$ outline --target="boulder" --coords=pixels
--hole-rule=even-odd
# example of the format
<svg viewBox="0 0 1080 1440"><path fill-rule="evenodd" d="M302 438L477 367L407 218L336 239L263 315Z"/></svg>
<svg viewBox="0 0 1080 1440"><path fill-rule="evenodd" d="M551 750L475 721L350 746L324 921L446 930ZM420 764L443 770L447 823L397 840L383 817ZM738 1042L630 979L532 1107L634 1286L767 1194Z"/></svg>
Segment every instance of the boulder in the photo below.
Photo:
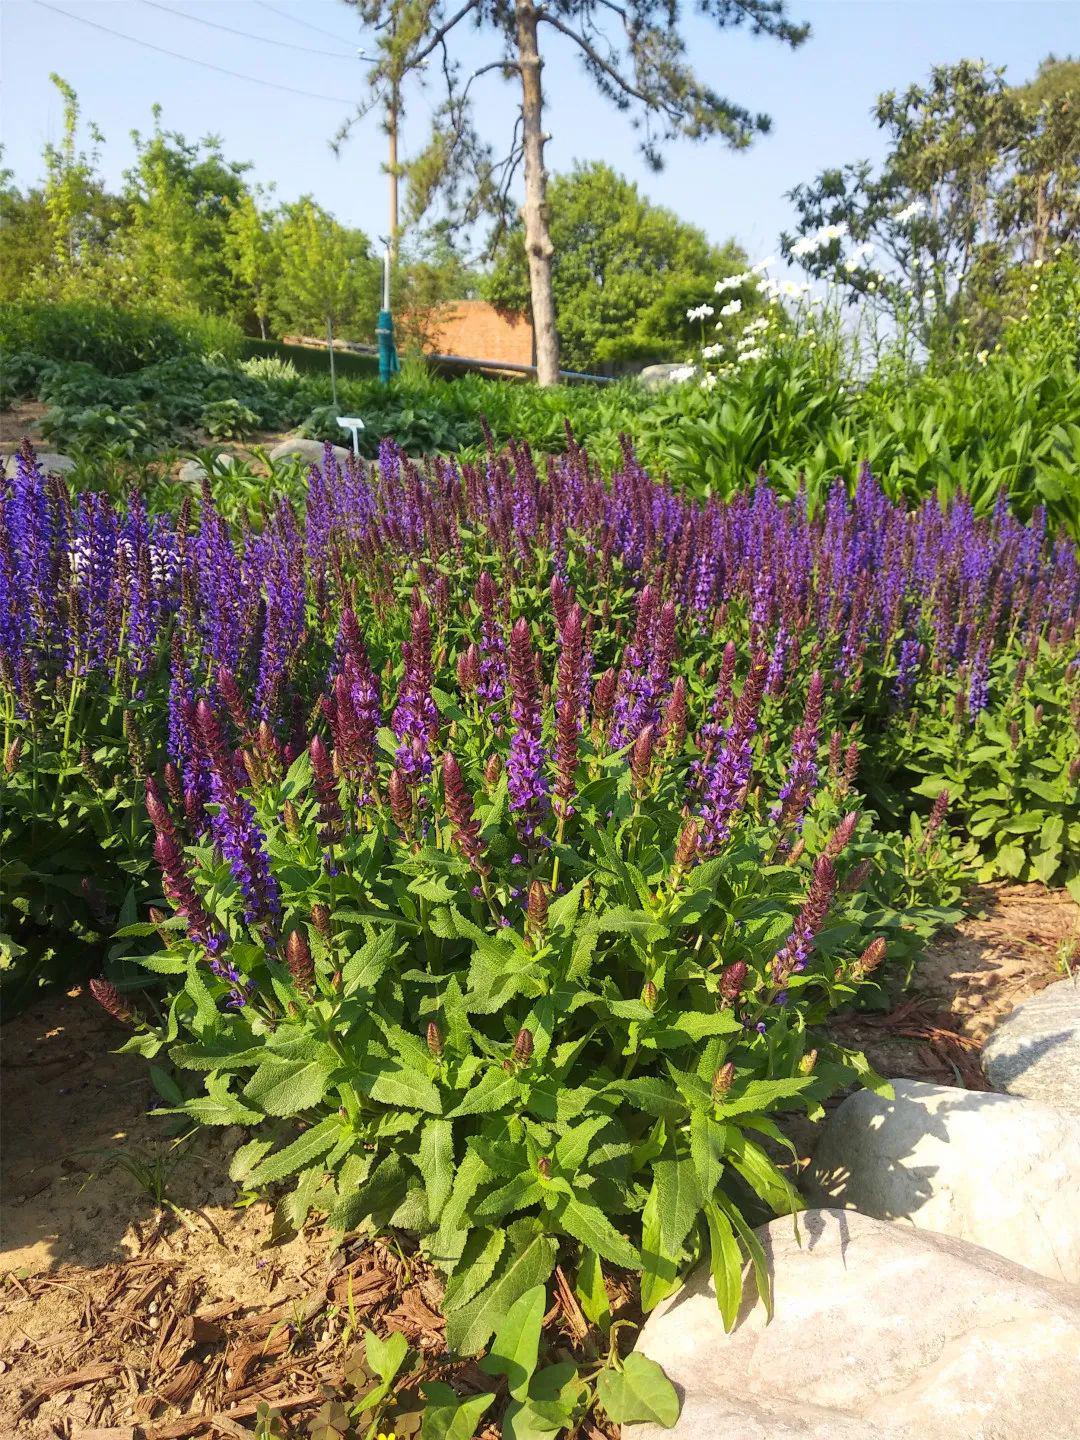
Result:
<svg viewBox="0 0 1080 1440"><path fill-rule="evenodd" d="M65 474L75 469L76 461L70 457L59 453L38 450L35 455L39 468L46 473L56 473ZM18 458L15 453L7 457L4 468L5 478L13 478L17 471Z"/></svg>
<svg viewBox="0 0 1080 1440"><path fill-rule="evenodd" d="M298 458L308 465L322 463L324 452L324 445L320 441L299 437L287 437L268 451L271 461ZM339 465L343 465L352 451L344 447L334 445L332 449L334 457Z"/></svg>
<svg viewBox="0 0 1080 1440"><path fill-rule="evenodd" d="M851 1095L829 1118L802 1184L811 1204L845 1207L884 1220L900 1220L978 1244L1043 1275L1080 1285L1080 1117L1020 1098L901 1080L893 1082L896 1099L889 1101L867 1090Z"/></svg>
<svg viewBox="0 0 1080 1440"><path fill-rule="evenodd" d="M623 1440L834 1440L1048 1440L1080 1437L1080 1293L961 1240L844 1211L821 1209L802 1213L797 1240L790 1217L774 1221L759 1230L774 1288L775 1315L769 1324L762 1304L746 1300L732 1334L724 1333L710 1276L704 1268L649 1317L637 1346L660 1365L683 1397L683 1410L673 1431L650 1425L623 1427Z"/></svg>
<svg viewBox="0 0 1080 1440"><path fill-rule="evenodd" d="M199 485L206 476L206 471L200 461L193 459L183 463L178 473L178 480L182 483L188 485ZM227 468L232 468L240 462L237 457L228 452L221 452L216 457L218 464Z"/></svg>
<svg viewBox="0 0 1080 1440"><path fill-rule="evenodd" d="M1080 1114L1080 984L1070 978L1055 983L1018 1005L991 1035L982 1052L983 1067L992 1088Z"/></svg>

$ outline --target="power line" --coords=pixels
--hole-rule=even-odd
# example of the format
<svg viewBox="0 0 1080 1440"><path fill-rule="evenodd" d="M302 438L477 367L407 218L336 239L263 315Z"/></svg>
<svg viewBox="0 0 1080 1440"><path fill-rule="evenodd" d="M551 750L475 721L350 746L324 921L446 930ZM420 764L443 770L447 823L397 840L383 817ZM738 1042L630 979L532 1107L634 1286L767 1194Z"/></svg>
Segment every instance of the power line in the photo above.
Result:
<svg viewBox="0 0 1080 1440"><path fill-rule="evenodd" d="M256 4L267 11L321 35L337 40L344 44L348 43L339 36L312 24L276 7L265 0L255 0Z"/></svg>
<svg viewBox="0 0 1080 1440"><path fill-rule="evenodd" d="M355 49L350 56L343 51L333 52L324 49L294 44L257 35L216 22L175 10L154 0L140 0L143 4L176 18L182 18L195 23L227 33L292 51L298 51L338 59L355 58L356 54Z"/></svg>
<svg viewBox="0 0 1080 1440"><path fill-rule="evenodd" d="M46 0L32 0L40 7L69 19L163 55L202 67L223 75L276 90L308 98L346 105L356 104L354 99L319 94L280 84L230 70L207 61L184 55L72 13L51 4Z"/></svg>

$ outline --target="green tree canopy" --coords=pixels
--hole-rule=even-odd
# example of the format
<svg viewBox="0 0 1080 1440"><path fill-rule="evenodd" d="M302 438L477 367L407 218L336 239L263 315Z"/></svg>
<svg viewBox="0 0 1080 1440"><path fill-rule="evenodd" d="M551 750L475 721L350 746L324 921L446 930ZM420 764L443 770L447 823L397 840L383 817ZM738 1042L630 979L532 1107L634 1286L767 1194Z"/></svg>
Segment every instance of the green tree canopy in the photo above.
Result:
<svg viewBox="0 0 1080 1440"><path fill-rule="evenodd" d="M599 161L552 178L549 187L553 252L552 273L560 352L567 367L585 370L635 359L681 358L700 331L686 319L686 310L710 299L715 280L744 268L747 257L732 241L723 247L712 246L702 231L644 197L635 184ZM523 225L519 220L506 233L484 288L492 303L512 309L528 309L530 288Z"/></svg>
<svg viewBox="0 0 1080 1440"><path fill-rule="evenodd" d="M826 171L790 192L798 213L798 234L781 236L781 249L816 277L833 279L847 289L850 300L913 313L921 340L930 347L952 344L961 318L982 326L988 337L999 317L1001 295L1010 289L1009 272L1019 261L1041 261L1052 246L1080 239L1080 64L1049 58L1030 85L1014 88L1005 83L1005 72L976 59L934 67L926 84L880 95L873 112L888 137L888 152L879 168L864 160ZM873 265L843 257L850 240L876 255ZM876 270L880 260L887 262L884 278Z"/></svg>

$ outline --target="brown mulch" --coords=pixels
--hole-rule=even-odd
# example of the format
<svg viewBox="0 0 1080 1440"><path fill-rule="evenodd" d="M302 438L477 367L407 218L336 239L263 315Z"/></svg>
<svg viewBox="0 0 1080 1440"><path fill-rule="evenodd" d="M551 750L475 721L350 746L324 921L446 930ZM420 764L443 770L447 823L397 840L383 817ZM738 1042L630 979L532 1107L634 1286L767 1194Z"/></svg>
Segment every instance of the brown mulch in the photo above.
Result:
<svg viewBox="0 0 1080 1440"><path fill-rule="evenodd" d="M448 1365L442 1348L441 1281L402 1237L337 1241L318 1227L298 1236L275 1237L271 1207L263 1202L238 1207L235 1186L223 1180L228 1157L244 1137L240 1131L203 1131L180 1145L148 1111L155 1102L142 1059L111 1053L123 1032L79 990L49 997L8 1023L3 1032L3 1233L0 1254L0 1440L179 1440L250 1436L259 1402L269 1401L298 1435L329 1398L347 1394L359 1326L406 1335L425 1378L447 1378L462 1393L475 1393L491 1383L471 1364ZM836 1038L863 1049L883 1075L986 1088L977 1060L982 1041L1014 1004L1061 976L1061 956L1080 936L1080 911L1067 896L1032 886L985 887L968 898L974 913L932 946L904 1000L889 1014L865 1014L835 1023ZM557 1274L547 1332L555 1347L567 1354L586 1354L593 1340L565 1278ZM118 1153L158 1167L173 1208L158 1207L128 1171L113 1163ZM627 1282L611 1294L615 1314L634 1319L632 1286ZM605 1440L605 1432L589 1426L587 1440Z"/></svg>
<svg viewBox="0 0 1080 1440"><path fill-rule="evenodd" d="M1080 957L1080 909L1065 891L1051 891L1038 884L978 886L966 894L967 917L936 940L919 963L910 990L899 1005L887 1014L862 1014L830 1022L837 1039L863 1051L878 1072L889 1078L907 1078L977 1090L989 1089L978 1058L985 1040L1016 1004L1064 976L1063 961L1073 951Z"/></svg>
<svg viewBox="0 0 1080 1440"><path fill-rule="evenodd" d="M448 1363L443 1345L442 1282L403 1236L341 1240L317 1226L300 1235L275 1236L273 1209L263 1201L237 1206L236 1186L222 1180L229 1155L244 1138L241 1130L204 1132L180 1145L163 1131L169 1122L146 1115L155 1102L142 1059L111 1053L124 1034L78 987L66 995L53 995L8 1023L3 1032L3 1233L0 1254L0 1440L181 1440L250 1435L259 1403L270 1403L293 1433L307 1435L309 1423L327 1402L353 1393L349 1377L362 1351L361 1327L404 1334L416 1356L404 1381L407 1411L419 1380L443 1379L465 1395L493 1387L471 1361ZM563 1357L590 1355L596 1342L565 1277L557 1273L546 1329L548 1341ZM118 1153L164 1166L166 1195L176 1208L158 1206L128 1171L112 1162ZM628 1280L610 1287L615 1315L639 1321ZM584 1436L606 1440L614 1433L589 1425Z"/></svg>

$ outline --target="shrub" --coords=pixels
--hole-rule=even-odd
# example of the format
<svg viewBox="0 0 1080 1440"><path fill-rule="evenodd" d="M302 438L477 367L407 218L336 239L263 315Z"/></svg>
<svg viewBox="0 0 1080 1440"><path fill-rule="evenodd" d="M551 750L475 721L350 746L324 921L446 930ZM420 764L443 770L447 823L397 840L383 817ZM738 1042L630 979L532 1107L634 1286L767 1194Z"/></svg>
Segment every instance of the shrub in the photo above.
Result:
<svg viewBox="0 0 1080 1440"><path fill-rule="evenodd" d="M727 1325L739 1310L744 1254L767 1295L766 1262L750 1226L761 1216L796 1209L796 1195L760 1142L782 1140L770 1113L794 1107L816 1113L835 1088L871 1076L862 1060L815 1034L829 1010L851 998L881 956L851 887L861 848L833 795L814 793L822 676L812 675L803 724L779 794L747 796L747 765L764 698L771 656L758 650L731 702L712 711L724 739L688 741L684 687L671 687L675 608L642 591L635 638L608 655L615 667L594 679L587 647L611 651L611 640L565 595L554 626L510 625L505 696L495 694L471 639L496 588L486 571L478 583L477 614L434 616L417 593L394 706L383 699L354 613L344 610L322 735L289 767L270 730L236 732L216 705L187 693L193 767L207 785L205 819L171 810L152 781L147 799L165 884L184 928L162 925L165 948L142 963L184 985L166 1024L139 1031L129 1047L203 1074L206 1092L172 1107L195 1121L253 1127L232 1172L250 1187L296 1178L284 1215L298 1227L314 1205L345 1229L367 1219L416 1231L449 1279L447 1344L457 1351L478 1352L519 1292L546 1279L567 1241L616 1266L640 1270L645 1310L674 1290L691 1253L709 1247ZM720 657L704 688L734 680Z"/></svg>
<svg viewBox="0 0 1080 1440"><path fill-rule="evenodd" d="M197 312L158 312L148 307L125 309L93 302L48 303L33 301L7 301L0 303L0 351L29 350L55 361L87 361L105 374L120 375L169 356L187 354L218 354L229 357L237 355L242 337L237 327L226 319Z"/></svg>

